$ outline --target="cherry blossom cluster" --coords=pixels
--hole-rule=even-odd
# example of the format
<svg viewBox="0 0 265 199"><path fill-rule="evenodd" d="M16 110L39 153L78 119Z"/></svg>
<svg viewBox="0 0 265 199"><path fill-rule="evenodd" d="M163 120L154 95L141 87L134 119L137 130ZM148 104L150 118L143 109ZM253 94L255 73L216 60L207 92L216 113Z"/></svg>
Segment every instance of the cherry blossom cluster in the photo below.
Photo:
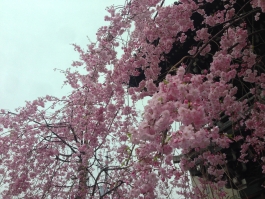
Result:
<svg viewBox="0 0 265 199"><path fill-rule="evenodd" d="M226 198L226 194L222 189L227 182L225 166L228 160L223 150L229 150L232 144L240 143L240 156L237 160L245 163L252 161L260 163L264 172L265 123L264 119L265 75L257 68L263 63L249 39L249 31L244 17L254 14L256 22L265 10L265 3L261 0L254 0L250 2L253 9L250 13L236 13L234 8L236 1L222 1L224 7L209 14L203 5L210 5L218 0L180 0L176 5L164 6L162 0L131 0L123 8L111 6L107 8L108 14L105 19L110 25L101 27L97 33L97 42L88 44L86 50L74 43L74 49L80 54L80 60L72 63L73 67L62 72L66 75L65 84L72 86L72 93L61 98L46 96L26 103L25 107L19 108L13 112L2 109L0 115L0 131L1 173L4 185L2 195L5 198L19 197L28 198L135 198L143 199L167 198L173 194L180 194L188 198L206 198L205 188L210 188L217 198ZM184 46L190 37L192 30L194 42L190 46L186 56L171 66L163 80L159 63L168 61L167 56L175 46ZM196 65L196 59L201 59L211 57L210 63L205 63L200 73L191 72L191 67ZM204 170L208 175L200 177L197 185L188 172L196 169ZM136 103L147 96L151 97L141 114L136 109ZM134 87L128 88L130 78L144 73L144 78ZM195 12L203 18L200 28L195 27L192 17ZM177 149L181 151L180 165L174 164L172 160ZM220 125L224 119L227 123L231 122L232 133ZM106 191L100 197L100 187L106 187ZM178 129L171 128L176 122L180 124ZM214 35L211 30L220 27ZM118 57L119 48L124 52ZM128 31L129 39L124 38ZM239 92L244 92L243 98Z"/></svg>

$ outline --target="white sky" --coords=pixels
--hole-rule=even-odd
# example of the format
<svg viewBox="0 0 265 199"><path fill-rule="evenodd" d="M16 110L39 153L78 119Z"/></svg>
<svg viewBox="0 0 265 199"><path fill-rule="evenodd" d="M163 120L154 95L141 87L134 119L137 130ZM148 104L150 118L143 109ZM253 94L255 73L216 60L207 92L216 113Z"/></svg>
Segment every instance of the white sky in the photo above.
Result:
<svg viewBox="0 0 265 199"><path fill-rule="evenodd" d="M107 13L104 8L111 5L123 5L125 0L28 0L0 0L0 99L0 109L3 108L13 110L13 109L24 105L26 100L32 100L47 94L57 96L61 96L69 93L69 88L60 89L65 79L58 71L54 72L53 68L59 68L63 70L71 66L73 60L78 60L78 55L70 44L75 43L84 47L89 43L87 36L94 42L96 39L96 33L99 27L106 24L104 17ZM166 0L167 5L175 0Z"/></svg>
<svg viewBox="0 0 265 199"><path fill-rule="evenodd" d="M119 5L123 5L124 0L113 0L109 1L103 0L27 0L0 0L0 70L0 108L13 109L19 106L23 106L25 100L33 100L38 97L48 94L58 96L66 95L69 90L65 89L60 89L65 79L58 71L54 72L54 68L66 69L70 66L73 60L78 60L78 54L73 50L72 43L77 43L84 47L88 42L87 36L94 42L96 38L95 34L100 26L105 25L104 17L107 13L104 8L112 4Z"/></svg>

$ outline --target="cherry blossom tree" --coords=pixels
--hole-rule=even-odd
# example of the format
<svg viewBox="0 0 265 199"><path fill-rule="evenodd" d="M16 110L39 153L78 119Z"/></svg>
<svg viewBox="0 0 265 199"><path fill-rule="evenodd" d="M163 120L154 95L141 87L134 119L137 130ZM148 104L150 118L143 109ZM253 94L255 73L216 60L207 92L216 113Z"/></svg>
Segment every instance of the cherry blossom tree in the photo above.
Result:
<svg viewBox="0 0 265 199"><path fill-rule="evenodd" d="M121 7L110 6L107 10L109 14L104 18L110 25L101 27L97 33L97 43L89 43L86 50L75 44L74 48L80 55L80 60L73 63L72 68L63 71L66 77L65 84L72 86L72 93L60 99L53 96L41 97L12 112L2 108L0 120L1 128L0 147L1 153L2 197L8 198L170 198L174 192L187 198L207 198L204 188L210 187L215 198L226 198L226 194L221 188L230 185L235 188L241 184L237 182L242 175L249 182L252 177L242 174L245 168L255 168L259 177L265 172L264 141L265 82L264 67L264 25L265 0L229 0L181 0L170 6L164 6L164 0L132 0ZM136 110L136 103L147 96L151 97L142 114ZM191 185L190 173L196 170L200 183ZM182 150L178 166L172 161L176 149ZM181 123L178 131L171 126L176 122ZM237 162L238 167L229 163L231 158ZM117 54L120 48L123 52L120 58ZM78 72L84 68L86 73Z"/></svg>

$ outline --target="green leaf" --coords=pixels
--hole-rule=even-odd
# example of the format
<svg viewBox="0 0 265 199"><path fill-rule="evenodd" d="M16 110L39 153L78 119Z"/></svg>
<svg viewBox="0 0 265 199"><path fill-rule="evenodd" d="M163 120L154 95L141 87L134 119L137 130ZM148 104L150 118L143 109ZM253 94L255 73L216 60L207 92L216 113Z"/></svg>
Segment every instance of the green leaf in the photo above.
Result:
<svg viewBox="0 0 265 199"><path fill-rule="evenodd" d="M234 135L233 137L233 134L224 134L225 136L231 139L233 139Z"/></svg>
<svg viewBox="0 0 265 199"><path fill-rule="evenodd" d="M163 82L163 83L167 85L169 82L168 81L164 79Z"/></svg>
<svg viewBox="0 0 265 199"><path fill-rule="evenodd" d="M129 146L128 147L127 145L126 150L129 155L131 152L131 150Z"/></svg>
<svg viewBox="0 0 265 199"><path fill-rule="evenodd" d="M152 159L155 161L158 161L158 156L156 156Z"/></svg>
<svg viewBox="0 0 265 199"><path fill-rule="evenodd" d="M157 101L161 101L159 102L163 103L163 98L161 97L157 99L159 100Z"/></svg>
<svg viewBox="0 0 265 199"><path fill-rule="evenodd" d="M165 141L166 143L170 141L172 137L170 136L168 136Z"/></svg>

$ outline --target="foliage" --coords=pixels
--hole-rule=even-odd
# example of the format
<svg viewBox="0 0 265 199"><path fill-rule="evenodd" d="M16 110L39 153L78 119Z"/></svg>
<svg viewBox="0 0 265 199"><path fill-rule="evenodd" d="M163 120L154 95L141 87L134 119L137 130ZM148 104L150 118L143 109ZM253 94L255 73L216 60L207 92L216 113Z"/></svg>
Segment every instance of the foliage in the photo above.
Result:
<svg viewBox="0 0 265 199"><path fill-rule="evenodd" d="M199 0L181 0L174 5L166 6L159 0L131 0L121 8L112 6L107 9L110 14L104 18L111 24L100 28L97 34L97 42L89 44L85 50L74 44L75 49L80 55L80 60L73 63L77 70L68 69L64 72L66 76L66 84L72 85L72 94L61 99L51 96L42 97L13 112L1 110L0 124L2 133L0 138L2 186L4 190L1 194L5 198L154 198L170 198L173 191L187 198L207 198L203 190L206 186L210 186L214 195L219 198L225 198L225 192L221 189L239 174L227 169L232 149L237 150L235 155L238 164L260 169L258 175L264 174L264 138L265 134L264 105L265 88L263 20L265 8L265 0L239 1ZM188 172L201 165L199 172L201 177L199 185L191 187ZM147 96L151 96L142 115L137 112L135 103ZM181 149L182 156L179 167L172 161L175 149ZM180 122L179 130L172 130L173 122ZM122 56L118 59L117 52L119 48L123 50ZM79 73L78 68L86 68L86 74ZM105 187L106 191L100 195L99 187ZM129 40L123 39L127 32L129 32ZM238 185L233 182L234 188ZM108 158L103 157L108 153Z"/></svg>

